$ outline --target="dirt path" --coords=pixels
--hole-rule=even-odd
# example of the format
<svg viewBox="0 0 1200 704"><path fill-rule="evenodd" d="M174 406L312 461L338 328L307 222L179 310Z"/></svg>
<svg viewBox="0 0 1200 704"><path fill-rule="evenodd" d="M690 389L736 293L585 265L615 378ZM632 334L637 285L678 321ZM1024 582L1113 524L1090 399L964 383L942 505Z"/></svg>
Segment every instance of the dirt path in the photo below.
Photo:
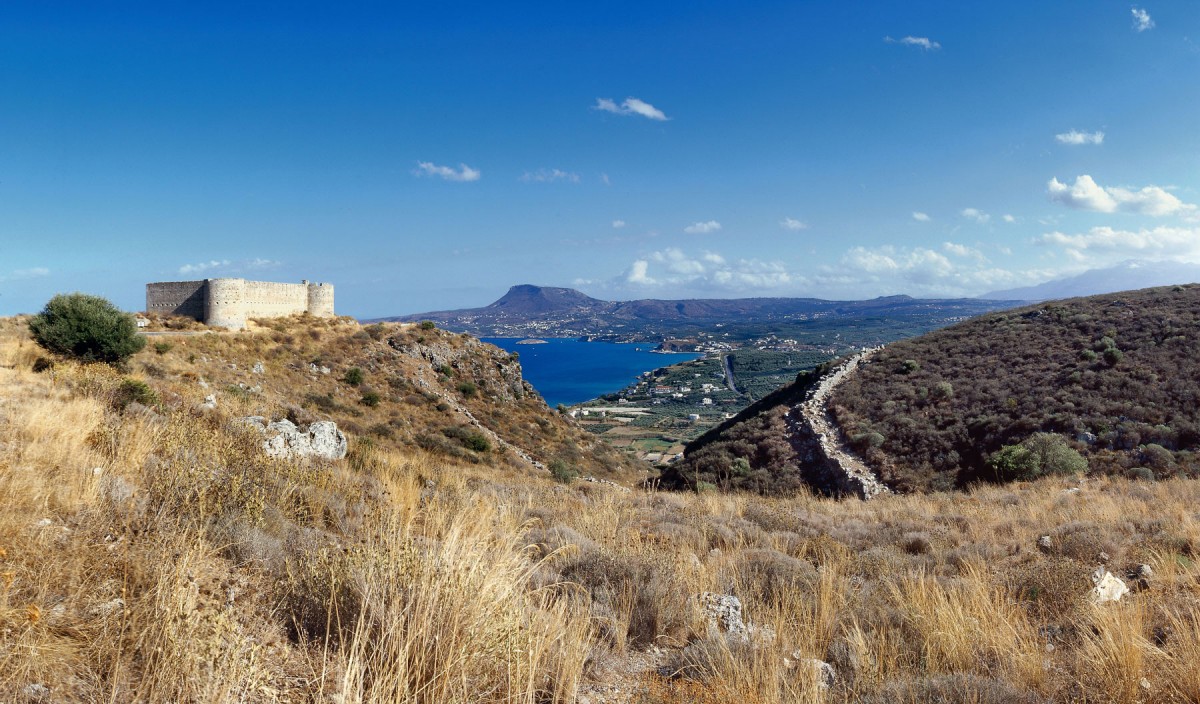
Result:
<svg viewBox="0 0 1200 704"><path fill-rule="evenodd" d="M851 451L827 406L827 401L832 392L874 354L877 349L870 349L853 356L840 366L824 376L810 392L805 401L793 407L791 414L798 414L806 421L819 443L821 452L841 473L845 484L865 499L890 491L858 457Z"/></svg>

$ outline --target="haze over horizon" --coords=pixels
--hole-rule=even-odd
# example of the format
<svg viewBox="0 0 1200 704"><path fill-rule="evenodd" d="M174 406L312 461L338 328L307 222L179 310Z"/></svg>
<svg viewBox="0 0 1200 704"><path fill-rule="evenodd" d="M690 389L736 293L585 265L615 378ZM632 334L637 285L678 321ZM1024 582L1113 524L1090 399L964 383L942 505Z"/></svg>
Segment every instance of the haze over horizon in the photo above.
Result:
<svg viewBox="0 0 1200 704"><path fill-rule="evenodd" d="M55 292L83 290L140 310L146 282L232 276L279 281L322 280L337 286L337 312L366 318L484 306L520 282L574 288L600 299L780 296L858 299L897 294L956 297L1020 287L1132 259L1200 262L1200 2L1014 3L612 3L601 6L446 3L416 7L370 3L332 9L315 3L165 5L13 2L0 6L0 88L6 98L0 128L0 315L37 311Z"/></svg>

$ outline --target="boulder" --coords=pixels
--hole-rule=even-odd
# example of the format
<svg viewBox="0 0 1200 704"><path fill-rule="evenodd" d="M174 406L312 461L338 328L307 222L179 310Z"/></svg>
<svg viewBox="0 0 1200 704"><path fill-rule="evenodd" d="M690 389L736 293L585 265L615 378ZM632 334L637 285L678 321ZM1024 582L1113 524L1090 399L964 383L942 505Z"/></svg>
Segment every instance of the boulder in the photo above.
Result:
<svg viewBox="0 0 1200 704"><path fill-rule="evenodd" d="M790 658L784 658L784 666L790 670L796 670L799 676L811 676L816 682L819 690L825 690L833 687L837 680L836 672L830 663L814 658L805 658L801 651L794 651Z"/></svg>
<svg viewBox="0 0 1200 704"><path fill-rule="evenodd" d="M253 416L240 419L241 422L257 430L264 435L263 448L269 456L287 458L306 458L341 459L346 456L349 442L333 421L319 421L311 424L305 432L301 430L289 420L283 419L268 423L263 417Z"/></svg>
<svg viewBox="0 0 1200 704"><path fill-rule="evenodd" d="M1118 601L1130 591L1124 582L1102 567L1092 573L1092 581L1094 585L1092 592L1092 600L1096 603L1104 603L1112 601Z"/></svg>
<svg viewBox="0 0 1200 704"><path fill-rule="evenodd" d="M696 599L707 620L710 632L723 633L735 640L744 641L748 639L748 630L742 618L742 604L736 596L728 595L721 595L709 592L705 592L698 595Z"/></svg>

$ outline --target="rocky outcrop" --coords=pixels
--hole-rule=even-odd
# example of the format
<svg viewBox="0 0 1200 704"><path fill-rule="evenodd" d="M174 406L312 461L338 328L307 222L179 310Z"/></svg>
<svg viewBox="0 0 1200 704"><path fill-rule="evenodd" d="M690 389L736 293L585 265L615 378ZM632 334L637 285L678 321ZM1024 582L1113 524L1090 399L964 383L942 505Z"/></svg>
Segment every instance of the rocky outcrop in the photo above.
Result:
<svg viewBox="0 0 1200 704"><path fill-rule="evenodd" d="M824 375L807 393L805 400L793 406L785 416L788 438L800 462L806 466L818 485L831 489L836 493L855 495L865 500L890 491L862 461L849 450L835 421L827 406L827 400L837 386L857 370L860 365L866 363L876 350L872 348L855 355Z"/></svg>
<svg viewBox="0 0 1200 704"><path fill-rule="evenodd" d="M431 336L423 342L411 342L398 338L390 338L387 343L395 350L405 355L425 361L435 370L449 370L456 379L469 380L478 385L481 393L492 396L501 401L509 402L523 399L535 392L530 384L524 380L517 357L491 345L469 336Z"/></svg>
<svg viewBox="0 0 1200 704"><path fill-rule="evenodd" d="M264 435L263 449L269 456L285 458L308 458L341 459L346 456L348 448L347 438L332 421L320 421L312 423L304 432L288 419L268 422L262 416L252 416L241 419L242 423L257 430Z"/></svg>

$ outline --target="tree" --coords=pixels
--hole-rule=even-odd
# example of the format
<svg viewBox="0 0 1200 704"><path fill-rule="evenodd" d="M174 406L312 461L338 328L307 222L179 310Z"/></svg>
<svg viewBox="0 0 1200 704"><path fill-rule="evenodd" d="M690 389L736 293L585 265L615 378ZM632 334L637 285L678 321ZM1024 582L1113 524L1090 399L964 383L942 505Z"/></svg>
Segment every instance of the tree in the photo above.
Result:
<svg viewBox="0 0 1200 704"><path fill-rule="evenodd" d="M136 322L132 316L121 311L104 298L80 293L55 295L46 305L43 310L29 321L30 331L37 344L51 352L85 361L98 361L116 365L121 363L144 347L147 340L137 334Z"/></svg>
<svg viewBox="0 0 1200 704"><path fill-rule="evenodd" d="M1072 474L1086 471L1088 467L1087 460L1067 444L1062 436L1051 433L1035 433L1017 445L1005 445L988 459L988 464L995 473L997 479L1002 481L1021 480L1031 480L1044 475Z"/></svg>

